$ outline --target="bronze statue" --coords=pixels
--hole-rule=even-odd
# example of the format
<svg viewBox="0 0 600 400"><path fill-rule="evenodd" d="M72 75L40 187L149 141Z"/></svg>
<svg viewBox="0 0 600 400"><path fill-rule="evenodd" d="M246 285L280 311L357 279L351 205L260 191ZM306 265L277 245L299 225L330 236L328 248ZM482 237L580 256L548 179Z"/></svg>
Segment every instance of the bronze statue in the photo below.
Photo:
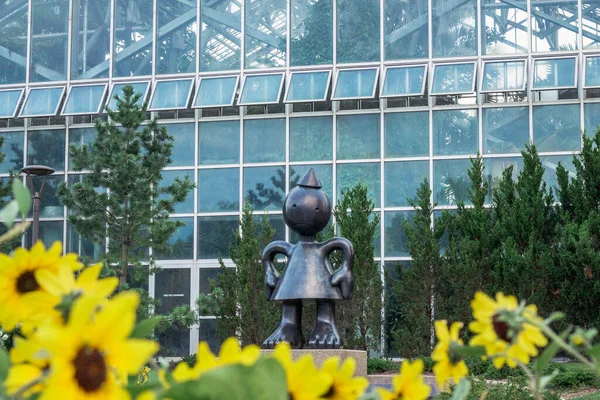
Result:
<svg viewBox="0 0 600 400"><path fill-rule="evenodd" d="M305 340L301 330L301 318L303 302L315 301L317 306L317 322L309 337L308 344L310 348L341 348L342 341L334 321L335 301L351 299L353 290L352 268L354 259L352 243L343 238L334 238L322 243L316 242L316 234L326 227L331 217L331 204L327 196L321 189L321 184L311 167L297 187L288 192L283 205L283 214L286 224L301 236L296 246L284 241L272 241L263 251L262 262L265 268L265 294L268 300L282 302L282 319L280 325L263 343L263 348L272 348L281 341L289 342L292 348L304 348ZM341 250L343 254L343 262L340 268L334 271L328 257L335 250ZM287 262L281 275L272 263L277 253L287 256Z"/></svg>

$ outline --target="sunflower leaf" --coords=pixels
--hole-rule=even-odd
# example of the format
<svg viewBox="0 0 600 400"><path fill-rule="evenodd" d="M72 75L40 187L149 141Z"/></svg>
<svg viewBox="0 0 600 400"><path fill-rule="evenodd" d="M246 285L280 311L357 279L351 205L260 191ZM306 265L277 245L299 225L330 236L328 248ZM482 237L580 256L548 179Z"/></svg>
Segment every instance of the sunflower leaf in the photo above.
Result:
<svg viewBox="0 0 600 400"><path fill-rule="evenodd" d="M131 334L130 338L147 338L151 335L153 330L160 321L161 319L157 317L152 317L138 323L134 328Z"/></svg>
<svg viewBox="0 0 600 400"><path fill-rule="evenodd" d="M16 200L12 200L1 209L0 214L0 219L8 228L12 227L13 223L19 212L19 206Z"/></svg>
<svg viewBox="0 0 600 400"><path fill-rule="evenodd" d="M453 394L450 400L462 400L466 399L470 391L471 387L471 383L468 379L464 379L459 382L459 383L454 390Z"/></svg>
<svg viewBox="0 0 600 400"><path fill-rule="evenodd" d="M564 319L566 317L565 313L561 312L553 312L549 317L544 320L545 325L549 325L554 322L560 320Z"/></svg>
<svg viewBox="0 0 600 400"><path fill-rule="evenodd" d="M600 344L597 344L587 350L587 354L597 359L600 359Z"/></svg>
<svg viewBox="0 0 600 400"><path fill-rule="evenodd" d="M8 375L8 371L10 366L9 356L7 352L3 349L0 349L0 382L5 382Z"/></svg>
<svg viewBox="0 0 600 400"><path fill-rule="evenodd" d="M559 344L555 341L545 348L545 349L540 356L536 359L535 364L535 370L540 374L559 350ZM573 328L568 328L562 332L559 336L564 340L570 333Z"/></svg>
<svg viewBox="0 0 600 400"><path fill-rule="evenodd" d="M480 357L485 355L486 354L485 349L483 346L456 346L455 351L463 357Z"/></svg>
<svg viewBox="0 0 600 400"><path fill-rule="evenodd" d="M24 217L28 214L32 204L32 199L31 195L29 191L19 179L14 179L12 185L12 190L14 194L15 199L19 206L19 210Z"/></svg>
<svg viewBox="0 0 600 400"><path fill-rule="evenodd" d="M539 388L540 390L544 390L546 386L550 383L553 378L556 377L559 373L558 369L554 369L551 374L547 375L541 377L539 383Z"/></svg>

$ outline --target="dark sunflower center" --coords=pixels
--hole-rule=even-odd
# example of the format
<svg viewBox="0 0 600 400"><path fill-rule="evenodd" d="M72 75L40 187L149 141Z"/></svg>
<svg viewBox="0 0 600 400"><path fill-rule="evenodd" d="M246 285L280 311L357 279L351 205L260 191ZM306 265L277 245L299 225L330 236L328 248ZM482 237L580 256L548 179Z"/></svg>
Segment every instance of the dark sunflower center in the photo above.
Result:
<svg viewBox="0 0 600 400"><path fill-rule="evenodd" d="M335 385L332 384L327 393L322 396L322 398L327 399L333 398L335 395Z"/></svg>
<svg viewBox="0 0 600 400"><path fill-rule="evenodd" d="M73 361L73 364L75 368L75 378L82 390L89 393L98 390L106 380L107 376L107 367L103 355L96 349L92 349L88 347L82 347Z"/></svg>
<svg viewBox="0 0 600 400"><path fill-rule="evenodd" d="M17 278L16 285L17 291L22 294L23 294L37 290L40 287L35 278L33 271L26 271Z"/></svg>
<svg viewBox="0 0 600 400"><path fill-rule="evenodd" d="M509 337L509 333L510 327L508 323L500 320L500 316L497 314L493 316L492 321L493 327L496 334L500 339L510 344L511 340Z"/></svg>

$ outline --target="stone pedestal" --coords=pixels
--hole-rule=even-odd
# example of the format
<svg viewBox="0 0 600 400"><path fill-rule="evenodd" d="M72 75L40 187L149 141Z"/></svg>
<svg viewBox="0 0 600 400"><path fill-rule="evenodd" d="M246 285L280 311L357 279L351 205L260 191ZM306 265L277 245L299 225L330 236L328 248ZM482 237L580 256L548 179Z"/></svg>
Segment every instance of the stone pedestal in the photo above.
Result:
<svg viewBox="0 0 600 400"><path fill-rule="evenodd" d="M336 356L340 356L340 366L346 358L354 358L356 362L356 367L355 376L360 376L367 377L367 352L359 350L335 349L303 349L301 350L292 350L292 357L294 361L306 354L311 354L318 369L320 369L324 361L328 358ZM263 355L271 355L274 350L267 350L263 349L262 351Z"/></svg>

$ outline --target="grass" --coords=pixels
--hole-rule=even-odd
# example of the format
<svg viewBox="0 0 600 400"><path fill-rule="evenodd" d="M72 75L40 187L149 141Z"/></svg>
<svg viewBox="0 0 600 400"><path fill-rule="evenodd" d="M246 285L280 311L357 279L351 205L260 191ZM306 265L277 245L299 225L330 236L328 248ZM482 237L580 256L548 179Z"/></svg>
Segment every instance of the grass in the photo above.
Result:
<svg viewBox="0 0 600 400"><path fill-rule="evenodd" d="M600 392L595 392L597 393L594 393L586 395L572 399L573 400L600 400Z"/></svg>

